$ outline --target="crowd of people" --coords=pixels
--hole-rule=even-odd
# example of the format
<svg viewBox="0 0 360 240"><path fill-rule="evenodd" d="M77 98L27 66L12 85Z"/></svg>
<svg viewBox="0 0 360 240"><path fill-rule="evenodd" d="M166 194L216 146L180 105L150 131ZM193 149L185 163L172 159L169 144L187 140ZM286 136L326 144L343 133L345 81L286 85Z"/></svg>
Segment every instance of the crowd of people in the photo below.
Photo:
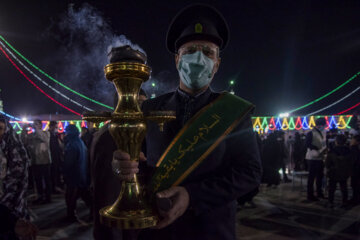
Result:
<svg viewBox="0 0 360 240"><path fill-rule="evenodd" d="M1 217L0 239L33 239L36 235L38 230L29 220L28 202L32 205L37 205L48 204L52 202L52 195L57 194L64 194L67 208L67 221L76 221L76 203L78 198L82 198L90 210L89 219L92 220L90 185L90 180L88 152L93 137L88 128L82 127L81 136L79 131L75 125L68 125L65 130L65 133L59 133L57 128L58 124L55 120L50 122L48 131L42 131L43 125L42 120L34 120L32 124L28 124L24 126L21 134L16 134L6 118L1 116L0 121L0 212ZM34 193L37 199L32 200L28 197Z"/></svg>
<svg viewBox="0 0 360 240"><path fill-rule="evenodd" d="M67 210L67 221L77 221L76 210L76 202L80 197L90 209L89 220L92 221L93 215L92 194L90 190L90 183L89 152L95 131L82 127L81 134L75 125L68 125L65 130L65 134L59 133L57 128L58 124L54 121L50 122L48 131L42 131L42 121L36 119L32 125L25 125L20 135L16 134L9 123L5 118L0 118L0 139L1 145L0 166L0 213L7 218L1 218L1 234L9 236L33 236L37 234L37 229L29 220L27 197L31 191L35 192L37 197L31 204L46 204L51 203L53 194L59 194L64 193ZM346 208L360 203L360 136L357 131L350 133L335 130L325 131L326 121L320 118L316 122L316 126L306 134L297 132L293 136L278 130L267 135L257 136L263 167L262 183L271 188L275 188L282 182L291 182L287 175L293 171L308 171L307 201L317 201L322 198L328 198L328 207L334 208L334 193L338 183L342 194L342 207ZM259 191L258 187L238 200L239 207L248 202L252 207L256 207L252 200ZM358 129L359 121L354 124L353 129ZM352 195L348 193L349 184L351 188ZM109 204L111 200L96 208ZM314 182L316 187L314 192ZM98 218L98 213L94 214Z"/></svg>
<svg viewBox="0 0 360 240"><path fill-rule="evenodd" d="M266 135L258 136L258 143L261 153L263 168L263 173L262 182L269 187L275 187L279 185L281 181L281 174L283 182L289 182L287 175L288 171L301 172L308 174L307 190L307 200L311 202L321 199L328 198L330 208L334 208L334 193L338 182L342 193L342 202L341 206L345 208L354 205L360 204L359 192L360 182L360 161L359 148L360 138L358 130L360 123L355 115L352 127L352 132L335 129L325 130L326 126L326 120L322 118L317 119L315 127L306 133L295 132L295 135L289 135L285 140L285 132L280 131L276 131ZM352 196L349 200L348 188L350 185L352 189ZM314 184L317 186L314 193ZM323 193L326 192L327 196Z"/></svg>

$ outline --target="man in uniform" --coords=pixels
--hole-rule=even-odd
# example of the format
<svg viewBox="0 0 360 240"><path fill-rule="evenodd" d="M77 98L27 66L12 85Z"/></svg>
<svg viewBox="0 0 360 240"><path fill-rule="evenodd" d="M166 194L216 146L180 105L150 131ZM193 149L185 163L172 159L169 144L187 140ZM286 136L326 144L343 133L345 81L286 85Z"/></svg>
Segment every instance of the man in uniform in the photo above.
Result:
<svg viewBox="0 0 360 240"><path fill-rule="evenodd" d="M179 185L157 193L156 197L171 199L172 207L166 211L159 209L162 218L155 229L145 229L140 232L139 239L236 239L235 228L236 206L236 199L243 196L259 186L261 175L261 167L259 153L255 137L252 129L251 116L248 112L242 115L242 119L233 130L220 142L194 171ZM183 9L175 18L171 24L167 36L167 46L169 51L175 55L175 62L180 78L178 90L144 102L142 108L143 112L158 111L176 111L176 120L165 124L164 131L160 132L156 124L149 122L146 138L146 150L141 160L146 160L148 168L154 168L168 145L193 116L218 98L221 94L213 92L209 86L220 65L219 52L224 49L228 41L228 27L222 15L215 9L207 5L197 4ZM130 179L139 171L137 162L131 162L129 154L117 150L114 154L113 164L119 166L118 171L119 177L123 179ZM233 104L232 109L241 107ZM184 157L181 161L187 161Z"/></svg>

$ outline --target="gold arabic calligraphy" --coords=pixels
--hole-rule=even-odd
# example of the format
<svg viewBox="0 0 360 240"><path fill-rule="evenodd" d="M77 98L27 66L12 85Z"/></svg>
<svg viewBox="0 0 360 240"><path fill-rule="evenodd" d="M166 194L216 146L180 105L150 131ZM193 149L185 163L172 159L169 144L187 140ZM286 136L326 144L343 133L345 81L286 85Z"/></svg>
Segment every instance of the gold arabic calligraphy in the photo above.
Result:
<svg viewBox="0 0 360 240"><path fill-rule="evenodd" d="M181 143L178 148L178 153L179 155L173 159L163 163L161 166L162 169L163 167L163 171L155 177L155 183L154 191L156 192L159 188L161 184L161 183L164 179L168 179L171 173L176 170L176 167L181 163L181 159L183 159L187 153L191 152L195 151L194 150L201 140L204 142L208 141L207 140L205 136L209 134L210 130L214 128L220 121L221 117L216 114L212 114L210 119L215 120L209 125L204 123L201 126L198 130L196 135L194 135L192 139L185 139L185 142L188 143L187 147L185 148Z"/></svg>

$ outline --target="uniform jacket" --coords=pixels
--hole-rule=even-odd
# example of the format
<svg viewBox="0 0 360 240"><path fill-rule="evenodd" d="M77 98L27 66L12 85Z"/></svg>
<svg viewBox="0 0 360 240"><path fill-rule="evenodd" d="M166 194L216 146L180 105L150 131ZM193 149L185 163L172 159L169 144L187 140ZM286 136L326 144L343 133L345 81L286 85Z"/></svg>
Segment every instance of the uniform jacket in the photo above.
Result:
<svg viewBox="0 0 360 240"><path fill-rule="evenodd" d="M190 197L190 206L186 212L172 224L161 230L143 230L140 234L140 239L210 239L235 240L236 199L243 196L259 186L261 175L261 166L258 148L255 136L252 129L251 117L249 114L214 150L187 178L181 185L187 189ZM209 87L206 91L193 98L180 90L143 102L143 112L160 110L175 111L177 119L164 125L164 131L160 132L157 124L148 121L148 131L146 137L146 156L149 167L153 168L171 141L190 118L202 108L217 98L220 94L212 92Z"/></svg>

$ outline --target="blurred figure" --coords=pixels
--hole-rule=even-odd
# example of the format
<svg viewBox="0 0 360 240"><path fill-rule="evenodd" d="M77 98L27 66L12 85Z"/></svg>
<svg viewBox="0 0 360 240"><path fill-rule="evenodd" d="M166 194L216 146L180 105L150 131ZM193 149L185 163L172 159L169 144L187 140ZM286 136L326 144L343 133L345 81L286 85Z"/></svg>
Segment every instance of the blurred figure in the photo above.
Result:
<svg viewBox="0 0 360 240"><path fill-rule="evenodd" d="M318 201L318 198L324 198L322 187L322 183L324 172L323 174L324 169L324 165L323 161L326 149L326 138L325 131L326 121L324 118L320 118L315 121L316 126L306 135L306 146L307 150L306 157L308 168L309 173L307 187L307 199L310 201ZM314 195L314 188L313 186L314 184L316 178L316 183L317 199Z"/></svg>
<svg viewBox="0 0 360 240"><path fill-rule="evenodd" d="M23 239L29 239L36 236L37 228L28 221L29 217L27 206L26 197L27 184L28 178L27 179L29 160L26 151L20 139L20 136L15 133L9 123L4 117L0 116L0 239L18 239L19 236Z"/></svg>
<svg viewBox="0 0 360 240"><path fill-rule="evenodd" d="M295 171L300 171L305 169L304 159L305 159L304 143L299 133L297 132L296 131L295 136L293 150L294 168Z"/></svg>
<svg viewBox="0 0 360 240"><path fill-rule="evenodd" d="M31 136L32 130L31 126L29 124L25 124L22 129L20 136L22 142L25 148L29 159L28 176L28 189L31 190L35 188L34 185L34 179L32 171L31 161L34 157L32 154L30 143Z"/></svg>
<svg viewBox="0 0 360 240"><path fill-rule="evenodd" d="M51 201L51 186L52 188L51 179L51 164L50 141L50 132L42 130L42 120L34 120L34 126L35 132L31 136L29 140L30 142L32 154L32 170L36 186L38 197L34 202L35 204L50 203Z"/></svg>
<svg viewBox="0 0 360 240"><path fill-rule="evenodd" d="M330 130L327 136L327 146L329 151L331 151L335 146L335 142L337 135L337 129L330 129Z"/></svg>
<svg viewBox="0 0 360 240"><path fill-rule="evenodd" d="M351 149L353 161L351 183L353 194L352 198L349 202L355 205L360 204L360 135L357 135L352 138L351 145Z"/></svg>
<svg viewBox="0 0 360 240"><path fill-rule="evenodd" d="M91 133L90 132L88 128L84 127L82 127L81 130L81 141L82 139L84 143L88 150L89 148L90 150L92 140L93 138L93 134Z"/></svg>
<svg viewBox="0 0 360 240"><path fill-rule="evenodd" d="M266 183L269 188L273 185L276 187L280 182L280 177L279 170L282 166L282 151L280 143L277 140L277 134L275 133L271 133L265 141L264 143L263 150L262 167L263 165L263 183Z"/></svg>
<svg viewBox="0 0 360 240"><path fill-rule="evenodd" d="M332 151L328 153L325 163L327 171L327 175L329 179L329 195L328 197L330 206L332 209L334 202L334 195L336 188L337 183L339 183L342 194L342 207L346 207L348 198L347 183L347 179L350 177L352 168L352 161L350 149L345 145L347 140L344 135L338 135L335 142L335 146Z"/></svg>
<svg viewBox="0 0 360 240"><path fill-rule="evenodd" d="M56 194L56 193L60 193L62 191L61 174L61 167L63 159L63 152L60 146L59 137L57 130L58 125L56 121L50 121L49 125L50 141L50 148L52 164L51 165L52 189L52 192Z"/></svg>
<svg viewBox="0 0 360 240"><path fill-rule="evenodd" d="M88 170L87 149L85 145L81 139L80 140L79 131L75 125L68 125L65 130L66 133L65 138L65 152L63 172L66 186L66 190L65 197L67 208L67 217L69 221L77 221L76 210L77 199L80 198L84 201L91 211L91 198L89 188L90 183L90 179L88 174Z"/></svg>
<svg viewBox="0 0 360 240"><path fill-rule="evenodd" d="M277 140L279 144L280 148L280 158L283 180L285 183L290 182L292 181L288 179L286 172L286 159L288 155L289 157L289 152L285 144L285 138L284 134L286 134L282 131L276 131L275 133L277 137Z"/></svg>

